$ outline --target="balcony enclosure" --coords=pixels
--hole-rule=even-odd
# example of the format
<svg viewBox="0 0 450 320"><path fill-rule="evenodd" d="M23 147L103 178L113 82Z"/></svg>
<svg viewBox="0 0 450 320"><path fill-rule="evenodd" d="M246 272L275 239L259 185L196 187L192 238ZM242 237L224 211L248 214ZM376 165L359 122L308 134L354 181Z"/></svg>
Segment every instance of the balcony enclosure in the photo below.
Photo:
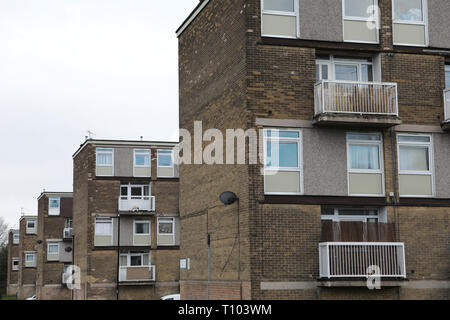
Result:
<svg viewBox="0 0 450 320"><path fill-rule="evenodd" d="M444 90L444 116L443 129L446 130L450 130L450 88Z"/></svg>
<svg viewBox="0 0 450 320"><path fill-rule="evenodd" d="M121 194L118 200L119 211L124 211L139 212L144 211L146 212L155 210L155 197L150 195L150 185L138 184L121 184Z"/></svg>
<svg viewBox="0 0 450 320"><path fill-rule="evenodd" d="M377 72L372 58L352 58L329 55L319 55L316 61L316 77L317 81L314 87L314 94L315 114L313 120L315 124L342 124L346 125L357 124L371 125L381 127L393 126L401 123L398 113L397 84L393 83L374 82L374 79L381 79L381 71Z"/></svg>
<svg viewBox="0 0 450 320"><path fill-rule="evenodd" d="M150 253L142 253L122 253L120 256L119 282L150 282L156 280L155 275L156 267L150 264Z"/></svg>

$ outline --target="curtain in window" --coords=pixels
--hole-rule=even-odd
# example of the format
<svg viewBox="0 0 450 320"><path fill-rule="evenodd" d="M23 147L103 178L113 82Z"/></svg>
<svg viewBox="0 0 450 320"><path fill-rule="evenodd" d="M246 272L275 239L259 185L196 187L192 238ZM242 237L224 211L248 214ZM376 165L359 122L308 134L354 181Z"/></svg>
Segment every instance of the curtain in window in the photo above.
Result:
<svg viewBox="0 0 450 320"><path fill-rule="evenodd" d="M350 169L380 169L379 152L379 146L359 145L350 145Z"/></svg>
<svg viewBox="0 0 450 320"><path fill-rule="evenodd" d="M112 155L108 153L98 153L97 156L97 164L100 165L112 165Z"/></svg>
<svg viewBox="0 0 450 320"><path fill-rule="evenodd" d="M424 171L429 171L429 158L428 147L408 146L400 146L400 170Z"/></svg>
<svg viewBox="0 0 450 320"><path fill-rule="evenodd" d="M105 221L97 221L95 225L95 234L98 235L112 235L112 221L107 222Z"/></svg>
<svg viewBox="0 0 450 320"><path fill-rule="evenodd" d="M263 6L264 10L279 11L290 12L294 12L294 0L264 0L263 2Z"/></svg>
<svg viewBox="0 0 450 320"><path fill-rule="evenodd" d="M422 0L394 0L394 11L396 20L419 21L423 21L423 15Z"/></svg>

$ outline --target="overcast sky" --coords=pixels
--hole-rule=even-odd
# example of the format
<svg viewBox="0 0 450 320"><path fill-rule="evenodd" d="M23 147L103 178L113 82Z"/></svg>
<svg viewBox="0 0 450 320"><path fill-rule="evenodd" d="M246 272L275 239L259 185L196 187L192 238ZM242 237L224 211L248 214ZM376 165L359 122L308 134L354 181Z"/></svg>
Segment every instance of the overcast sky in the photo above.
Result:
<svg viewBox="0 0 450 320"><path fill-rule="evenodd" d="M37 214L37 198L44 188L48 191L72 191L72 155L83 141L88 129L96 134L93 138L104 139L138 139L142 135L147 140L178 140L178 109L177 40L175 31L197 4L199 0L177 0L167 1L145 0L0 0L0 133L2 140L0 159L0 213L11 227L17 227L22 208L26 214Z"/></svg>

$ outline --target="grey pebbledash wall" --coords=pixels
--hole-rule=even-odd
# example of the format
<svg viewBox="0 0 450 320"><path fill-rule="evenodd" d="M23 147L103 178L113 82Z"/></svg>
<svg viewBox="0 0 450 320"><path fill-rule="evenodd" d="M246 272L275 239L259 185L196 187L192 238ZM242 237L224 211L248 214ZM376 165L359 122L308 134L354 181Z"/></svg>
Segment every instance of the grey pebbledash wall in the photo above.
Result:
<svg viewBox="0 0 450 320"><path fill-rule="evenodd" d="M434 173L435 179L436 197L439 198L449 199L450 197L450 136L445 133L443 134L433 134L434 143L435 175Z"/></svg>
<svg viewBox="0 0 450 320"><path fill-rule="evenodd" d="M429 31L429 47L446 48L450 48L450 20L448 15L450 11L450 1L446 0L428 0L428 9Z"/></svg>

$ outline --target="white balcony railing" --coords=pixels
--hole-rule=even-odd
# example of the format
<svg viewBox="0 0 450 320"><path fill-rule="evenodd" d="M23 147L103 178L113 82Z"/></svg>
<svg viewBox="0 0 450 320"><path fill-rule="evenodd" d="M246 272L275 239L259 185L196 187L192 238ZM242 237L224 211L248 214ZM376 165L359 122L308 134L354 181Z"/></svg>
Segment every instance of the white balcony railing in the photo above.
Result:
<svg viewBox="0 0 450 320"><path fill-rule="evenodd" d="M66 239L71 238L73 235L73 228L64 228L63 233L63 238Z"/></svg>
<svg viewBox="0 0 450 320"><path fill-rule="evenodd" d="M369 266L378 266L380 271L378 275L382 277L406 278L404 243L375 242L328 242L319 244L319 254L320 278L345 278L368 277Z"/></svg>
<svg viewBox="0 0 450 320"><path fill-rule="evenodd" d="M446 122L450 122L450 88L445 90L444 91L444 121Z"/></svg>
<svg viewBox="0 0 450 320"><path fill-rule="evenodd" d="M155 197L153 196L144 196L140 197L140 196L125 197L121 196L123 197L119 197L118 201L119 211L154 211L155 209Z"/></svg>
<svg viewBox="0 0 450 320"><path fill-rule="evenodd" d="M326 113L343 113L383 115L391 115L398 116L397 83L354 82L338 81L321 81L315 84L315 115Z"/></svg>
<svg viewBox="0 0 450 320"><path fill-rule="evenodd" d="M155 281L156 279L155 275L156 267L153 265L149 266L135 267L120 267L119 276L119 282L142 281Z"/></svg>

